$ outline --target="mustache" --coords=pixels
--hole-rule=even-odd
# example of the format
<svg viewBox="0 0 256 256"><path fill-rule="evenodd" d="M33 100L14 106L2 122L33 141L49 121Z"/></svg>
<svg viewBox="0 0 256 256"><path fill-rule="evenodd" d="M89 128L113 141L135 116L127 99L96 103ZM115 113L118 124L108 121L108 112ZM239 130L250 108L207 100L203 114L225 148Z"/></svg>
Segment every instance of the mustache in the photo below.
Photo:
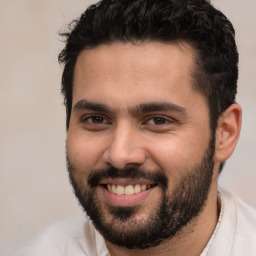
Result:
<svg viewBox="0 0 256 256"><path fill-rule="evenodd" d="M136 168L130 168L121 170L114 167L111 167L107 169L95 170L92 171L88 178L88 185L92 188L94 188L99 185L102 179L110 178L111 179L123 178L136 179L143 179L151 182L161 187L165 190L166 190L168 181L167 177L161 172L160 171L150 172Z"/></svg>

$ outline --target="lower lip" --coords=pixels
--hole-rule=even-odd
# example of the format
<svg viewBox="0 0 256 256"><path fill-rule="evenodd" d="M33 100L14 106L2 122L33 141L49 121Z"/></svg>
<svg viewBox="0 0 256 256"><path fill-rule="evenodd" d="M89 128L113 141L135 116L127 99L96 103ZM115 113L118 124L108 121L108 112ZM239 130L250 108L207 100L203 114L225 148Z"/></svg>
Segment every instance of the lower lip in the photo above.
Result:
<svg viewBox="0 0 256 256"><path fill-rule="evenodd" d="M155 187L145 190L135 194L129 195L119 195L109 192L105 187L101 186L100 187L108 202L109 203L112 205L121 206L134 206L140 203L149 196L149 195L155 188Z"/></svg>

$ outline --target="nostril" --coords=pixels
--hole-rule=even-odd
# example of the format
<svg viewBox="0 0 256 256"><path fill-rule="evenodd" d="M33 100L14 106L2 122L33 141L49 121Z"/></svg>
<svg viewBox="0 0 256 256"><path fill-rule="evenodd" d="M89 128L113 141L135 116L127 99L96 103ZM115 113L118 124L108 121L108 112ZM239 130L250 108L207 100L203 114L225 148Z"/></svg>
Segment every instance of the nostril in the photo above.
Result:
<svg viewBox="0 0 256 256"><path fill-rule="evenodd" d="M141 166L141 164L139 163L129 163L125 165L123 169L139 169Z"/></svg>
<svg viewBox="0 0 256 256"><path fill-rule="evenodd" d="M119 121L115 127L115 129L109 138L107 146L104 153L104 159L106 162L119 169L122 169L131 164L135 165L139 165L143 163L145 159L145 153L143 148L141 147L145 142L140 140L141 136L140 137L136 136L137 132L137 127L135 128L131 123L126 120Z"/></svg>
<svg viewBox="0 0 256 256"><path fill-rule="evenodd" d="M130 151L126 150L119 150L115 149L115 151L113 148L106 151L103 156L103 160L108 164L118 169L133 168L138 168L143 164L145 163L146 158L146 154L143 150L137 149L131 149Z"/></svg>

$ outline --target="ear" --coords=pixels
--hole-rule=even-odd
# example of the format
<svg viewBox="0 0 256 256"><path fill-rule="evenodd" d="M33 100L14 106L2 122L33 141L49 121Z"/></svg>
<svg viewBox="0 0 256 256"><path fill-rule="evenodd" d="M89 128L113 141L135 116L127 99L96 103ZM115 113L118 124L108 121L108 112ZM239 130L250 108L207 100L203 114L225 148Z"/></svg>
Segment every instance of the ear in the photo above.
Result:
<svg viewBox="0 0 256 256"><path fill-rule="evenodd" d="M219 117L218 124L216 132L215 156L215 161L219 162L223 162L229 158L233 152L236 146L240 133L241 126L242 112L240 105L236 104L232 104L231 106L227 108L223 114Z"/></svg>

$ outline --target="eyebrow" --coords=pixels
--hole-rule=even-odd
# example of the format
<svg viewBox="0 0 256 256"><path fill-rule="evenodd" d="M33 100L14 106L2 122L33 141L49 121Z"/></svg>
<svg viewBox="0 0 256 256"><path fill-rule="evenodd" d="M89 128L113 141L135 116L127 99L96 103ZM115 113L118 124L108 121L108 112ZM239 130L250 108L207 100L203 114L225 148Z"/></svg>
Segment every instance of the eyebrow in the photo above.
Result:
<svg viewBox="0 0 256 256"><path fill-rule="evenodd" d="M128 109L129 112L134 115L140 115L155 112L161 111L165 112L166 111L171 112L178 113L184 116L185 117L188 115L186 109L180 106L173 103L167 102L152 102L148 103L144 103L134 107ZM84 99L79 101L74 105L73 109L77 111L83 110L87 110L96 111L102 113L113 113L114 111L106 105L101 103L91 102L87 100Z"/></svg>
<svg viewBox="0 0 256 256"><path fill-rule="evenodd" d="M109 113L112 112L110 108L104 104L92 102L88 101L84 99L79 101L74 105L73 109L77 111L82 110L91 110L93 111Z"/></svg>
<svg viewBox="0 0 256 256"><path fill-rule="evenodd" d="M167 102L151 102L153 103L148 103L142 104L134 108L132 111L133 112L136 114L150 113L160 111L165 111L174 112L187 116L187 112L186 109L180 106L173 103Z"/></svg>

